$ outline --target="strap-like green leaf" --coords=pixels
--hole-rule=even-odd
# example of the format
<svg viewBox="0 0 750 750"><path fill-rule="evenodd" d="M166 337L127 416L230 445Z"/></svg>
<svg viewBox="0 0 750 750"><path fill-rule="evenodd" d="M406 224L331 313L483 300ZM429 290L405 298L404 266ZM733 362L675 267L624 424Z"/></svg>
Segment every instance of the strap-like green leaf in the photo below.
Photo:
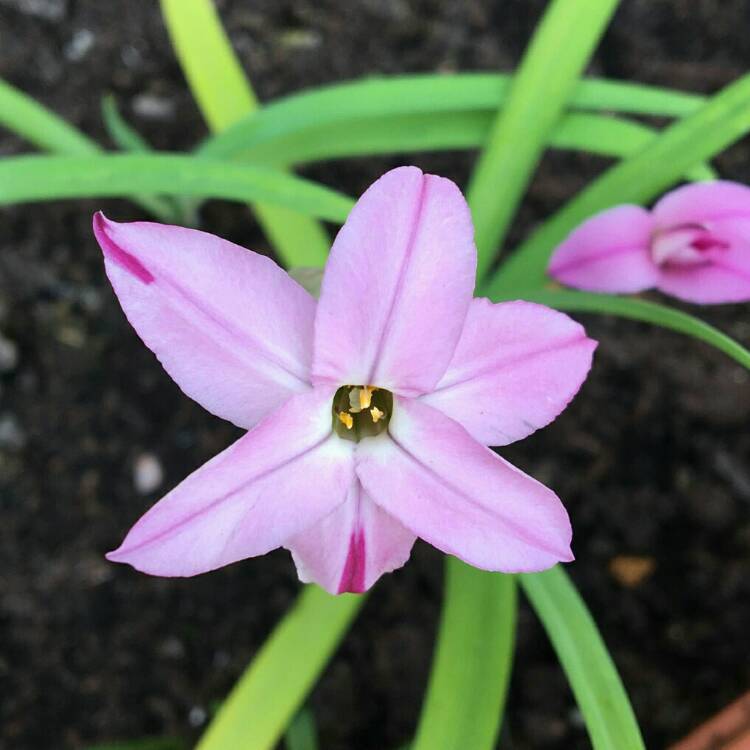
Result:
<svg viewBox="0 0 750 750"><path fill-rule="evenodd" d="M6 127L39 148L62 154L79 155L90 155L102 152L99 145L29 96L0 80L0 124ZM170 203L158 197L141 195L132 198L161 221L170 221L174 215Z"/></svg>
<svg viewBox="0 0 750 750"><path fill-rule="evenodd" d="M512 76L490 73L459 73L448 75L418 75L368 79L331 85L297 93L268 103L262 110L241 120L223 132L208 139L199 149L207 155L224 156L254 145L311 129L323 128L349 123L353 127L372 118L386 118L424 114L429 115L485 112L492 118L507 98ZM616 112L681 117L694 112L704 101L703 96L631 83L596 79L585 79L578 82L570 97L569 104L570 109L596 110L600 109Z"/></svg>
<svg viewBox="0 0 750 750"><path fill-rule="evenodd" d="M543 624L566 674L585 722L594 750L644 750L644 744L628 698L612 659L586 606L565 572L559 565L542 573L519 575L519 582Z"/></svg>
<svg viewBox="0 0 750 750"><path fill-rule="evenodd" d="M205 118L212 130L220 132L257 109L257 100L226 35L211 0L161 0L162 12L177 55L192 91ZM300 215L284 206L259 204L254 207L257 218L280 257L287 266L323 265L329 248L329 239L322 225L306 215Z"/></svg>
<svg viewBox="0 0 750 750"><path fill-rule="evenodd" d="M512 664L516 616L516 588L513 576L484 572L471 567L452 557L446 559L446 578L443 610L429 685L412 750L484 750L494 747L501 720Z"/></svg>
<svg viewBox="0 0 750 750"><path fill-rule="evenodd" d="M331 596L315 586L307 586L292 609L274 630L221 707L195 750L222 750L246 748L254 750L271 750L283 735L285 728L300 706L363 603L365 597L349 595Z"/></svg>
<svg viewBox="0 0 750 750"><path fill-rule="evenodd" d="M501 292L543 283L550 254L554 248L573 229L585 219L601 210L620 203L641 203L651 200L679 180L687 168L716 154L750 131L750 74L728 85L693 114L671 125L641 151L611 168L589 185L542 225L502 266L492 281L490 289Z"/></svg>
<svg viewBox="0 0 750 750"><path fill-rule="evenodd" d="M343 222L353 204L351 199L321 185L271 169L173 154L155 153L75 157L71 156L30 156L12 157L0 160L0 204L79 197L125 197L133 192L199 196L246 201L262 200L332 221Z"/></svg>
<svg viewBox="0 0 750 750"><path fill-rule="evenodd" d="M481 280L494 258L556 123L567 106L575 86L620 0L552 0L525 53L504 106L499 108L486 142L472 173L467 191L467 197L473 215L478 256L477 276Z"/></svg>
<svg viewBox="0 0 750 750"><path fill-rule="evenodd" d="M0 80L0 124L41 149L70 154L92 154L100 150L97 144L64 120L53 113L35 100L4 81Z"/></svg>
<svg viewBox="0 0 750 750"><path fill-rule="evenodd" d="M234 154L250 162L277 166L346 157L366 156L404 152L449 150L481 147L486 140L493 117L490 111L420 113L409 115L376 116L354 121L347 121L296 131L255 144ZM613 157L630 156L645 146L659 132L640 123L616 117L582 112L574 112L563 116L552 131L548 145L553 148L577 150ZM716 175L708 165L699 165L686 172L686 179L711 179Z"/></svg>
<svg viewBox="0 0 750 750"><path fill-rule="evenodd" d="M514 293L489 295L493 300L498 301L505 299L523 299L544 304L560 310L572 312L586 312L608 314L649 323L685 334L709 344L750 370L750 351L730 337L707 323L689 314L665 305L634 297L597 294L557 288L542 288L533 290L520 290Z"/></svg>
<svg viewBox="0 0 750 750"><path fill-rule="evenodd" d="M147 153L152 151L150 144L141 136L139 132L126 121L119 111L115 98L112 94L104 96L101 103L102 116L108 132L114 143L124 151L136 153ZM160 210L159 218L167 223L186 225L193 225L197 224L195 201L182 196L163 196L159 197L149 196L146 200L159 203Z"/></svg>

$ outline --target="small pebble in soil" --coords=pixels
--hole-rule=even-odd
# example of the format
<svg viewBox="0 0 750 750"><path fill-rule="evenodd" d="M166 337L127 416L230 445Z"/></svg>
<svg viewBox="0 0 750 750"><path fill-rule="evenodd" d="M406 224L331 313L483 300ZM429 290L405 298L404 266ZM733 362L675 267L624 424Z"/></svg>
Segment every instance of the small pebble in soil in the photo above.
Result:
<svg viewBox="0 0 750 750"><path fill-rule="evenodd" d="M195 706L190 709L188 716L188 721L191 727L196 728L204 724L207 718L207 711L201 706Z"/></svg>
<svg viewBox="0 0 750 750"><path fill-rule="evenodd" d="M132 103L132 107L135 114L146 119L157 120L168 120L173 117L175 110L175 104L173 100L151 94L143 93L135 97Z"/></svg>
<svg viewBox="0 0 750 750"><path fill-rule="evenodd" d="M26 445L26 435L22 427L14 415L8 413L0 414L0 449L13 450L20 450Z"/></svg>
<svg viewBox="0 0 750 750"><path fill-rule="evenodd" d="M68 0L3 0L2 4L18 10L24 14L37 17L47 21L58 22L64 19L67 13Z"/></svg>
<svg viewBox="0 0 750 750"><path fill-rule="evenodd" d="M11 340L0 334L0 373L8 373L14 371L17 366L19 357L17 345Z"/></svg>
<svg viewBox="0 0 750 750"><path fill-rule="evenodd" d="M77 29L73 34L71 40L64 46L64 54L67 59L73 62L78 62L84 60L93 46L95 39L93 34L89 29Z"/></svg>
<svg viewBox="0 0 750 750"><path fill-rule="evenodd" d="M163 479L163 469L160 461L153 453L143 453L136 458L133 468L133 480L134 486L137 492L144 495L152 492L158 488L162 483Z"/></svg>

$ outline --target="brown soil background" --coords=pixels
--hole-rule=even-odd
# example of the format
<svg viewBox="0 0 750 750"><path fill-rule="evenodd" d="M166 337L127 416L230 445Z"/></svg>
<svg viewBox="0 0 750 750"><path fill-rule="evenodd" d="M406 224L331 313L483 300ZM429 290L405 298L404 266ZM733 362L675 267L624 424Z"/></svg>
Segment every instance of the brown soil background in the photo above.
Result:
<svg viewBox="0 0 750 750"><path fill-rule="evenodd" d="M106 282L90 228L91 213L101 206L116 219L140 219L141 209L124 202L77 202L7 208L0 212L0 331L18 348L18 360L0 374L0 747L15 750L72 749L111 739L170 734L192 740L299 591L292 565L284 551L191 580L149 579L101 557L160 494L229 443L238 433L183 397L126 323ZM747 372L716 351L671 333L628 322L590 317L584 321L600 343L595 370L576 401L554 425L503 454L558 490L573 515L578 562L569 568L598 621L628 688L650 749L665 747L747 688L750 621L750 392ZM545 3L480 0L464 2L235 0L219 3L223 19L262 100L313 85L375 73L512 69ZM206 133L167 41L156 3L146 0L0 0L0 74L106 144L99 99L113 91L127 117L159 148L188 149ZM380 582L311 698L325 750L392 748L409 739L424 692L441 598L441 556L420 543L406 569ZM594 74L712 92L750 68L747 41L748 0L624 0L590 68ZM541 628L523 604L510 702L500 744L504 748L566 750L589 747L580 716ZM608 164L602 159L553 152L545 158L512 235L515 240ZM412 162L464 182L472 160L467 153L324 163L306 174L355 195L389 166ZM242 206L214 203L203 210L203 227L256 250L267 246ZM655 560L655 572L636 588L624 588L609 571L617 555L641 555ZM143 453L154 453L164 466L164 484L150 495L138 495L133 484L133 462ZM750 344L746 305L699 310L704 318ZM750 177L750 149L747 140L716 160L723 176L747 182ZM0 154L26 151L25 144L3 131Z"/></svg>

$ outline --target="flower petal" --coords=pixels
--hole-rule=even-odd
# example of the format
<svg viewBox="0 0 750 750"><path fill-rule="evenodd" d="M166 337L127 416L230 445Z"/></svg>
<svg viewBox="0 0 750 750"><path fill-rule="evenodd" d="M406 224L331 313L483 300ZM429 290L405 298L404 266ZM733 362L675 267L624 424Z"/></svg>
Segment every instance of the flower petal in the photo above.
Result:
<svg viewBox="0 0 750 750"><path fill-rule="evenodd" d="M359 481L354 479L346 501L323 519L294 537L286 545L291 550L301 581L315 582L333 594L348 592L361 593L369 588L384 574L403 566L408 559L416 537L395 519L375 504L363 489Z"/></svg>
<svg viewBox="0 0 750 750"><path fill-rule="evenodd" d="M485 445L504 445L523 438L552 421L567 405L578 391L589 371L596 342L586 337L583 327L565 315L542 305L519 301L495 304L484 298L473 300L453 360L434 391L421 397L421 401L441 411L459 423L479 442Z"/></svg>
<svg viewBox="0 0 750 750"><path fill-rule="evenodd" d="M737 243L724 253L718 253L707 263L700 265L678 266L664 266L663 275L658 287L661 291L688 302L703 304L732 303L750 300L750 243Z"/></svg>
<svg viewBox="0 0 750 750"><path fill-rule="evenodd" d="M390 424L390 435L362 440L355 454L356 472L365 489L377 504L430 544L479 568L509 572L537 571L573 558L570 550L571 528L566 511L554 493L476 442L460 425L436 410L416 400L397 398Z"/></svg>
<svg viewBox="0 0 750 750"><path fill-rule="evenodd" d="M750 187L728 181L707 181L683 186L666 194L654 205L653 214L658 229L670 229L680 225L699 224L734 218L750 218Z"/></svg>
<svg viewBox="0 0 750 750"><path fill-rule="evenodd" d="M576 288L601 292L628 293L641 291L655 286L660 276L659 270L651 258L649 250L653 219L646 209L632 205L622 205L599 213L581 224L555 249L547 272L562 284Z"/></svg>
<svg viewBox="0 0 750 750"><path fill-rule="evenodd" d="M315 327L314 376L317 382L371 384L404 394L417 395L431 389L446 369L460 334L475 282L476 256L470 212L457 186L447 179L425 174L413 166L392 170L375 182L361 197L336 238L325 271Z"/></svg>
<svg viewBox="0 0 750 750"><path fill-rule="evenodd" d="M97 213L94 218L94 231L104 253L107 273L129 321L183 391L213 413L247 429L295 393L308 390L316 301L269 259L201 231L143 222L118 224Z"/></svg>
<svg viewBox="0 0 750 750"><path fill-rule="evenodd" d="M215 569L245 558L263 554L279 546L332 511L343 502L353 481L353 445L331 434L331 392L326 388L293 397L232 445L192 474L147 512L132 528L120 548L106 555L110 560L128 563L140 571L162 576L189 576Z"/></svg>

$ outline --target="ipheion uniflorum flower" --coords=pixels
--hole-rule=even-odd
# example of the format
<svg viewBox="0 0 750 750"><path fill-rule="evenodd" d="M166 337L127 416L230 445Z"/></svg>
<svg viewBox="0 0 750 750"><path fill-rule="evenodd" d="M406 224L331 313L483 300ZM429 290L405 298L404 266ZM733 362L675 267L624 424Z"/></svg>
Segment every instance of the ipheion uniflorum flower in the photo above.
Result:
<svg viewBox="0 0 750 750"><path fill-rule="evenodd" d="M612 293L634 293L654 288L685 301L701 304L740 302L750 300L750 187L736 183L718 180L685 185L664 195L650 211L640 206L625 204L602 211L581 224L555 249L548 270L550 275L562 284L585 290Z"/></svg>
<svg viewBox="0 0 750 750"><path fill-rule="evenodd" d="M149 223L116 224L97 213L93 227L104 254L106 270L127 318L188 397L249 432L174 488L136 523L119 548L107 557L159 576L191 576L284 546L291 550L301 580L316 582L332 593L365 591L384 573L404 565L417 537L477 567L499 571L535 571L572 558L570 521L557 495L486 448L510 443L551 422L576 394L590 367L595 343L567 316L539 305L519 301L496 304L472 297L477 264L469 209L454 182L406 166L387 173L366 190L336 238L325 269L319 302L269 259L203 232Z"/></svg>

